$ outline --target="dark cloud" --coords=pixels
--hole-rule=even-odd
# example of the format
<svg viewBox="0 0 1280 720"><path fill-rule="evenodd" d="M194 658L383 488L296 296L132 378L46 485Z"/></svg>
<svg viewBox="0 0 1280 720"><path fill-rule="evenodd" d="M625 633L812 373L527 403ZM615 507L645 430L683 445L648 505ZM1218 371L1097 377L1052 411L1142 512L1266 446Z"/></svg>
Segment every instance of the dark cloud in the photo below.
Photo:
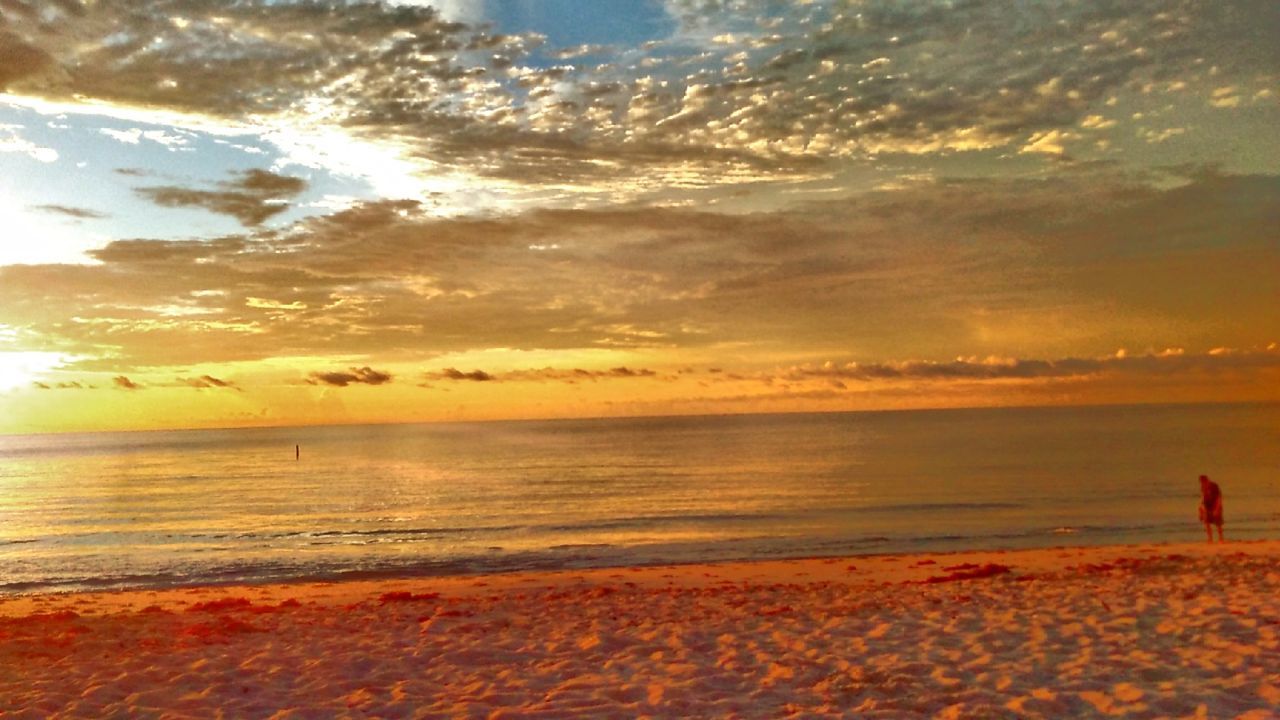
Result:
<svg viewBox="0 0 1280 720"><path fill-rule="evenodd" d="M5 89L16 82L23 79L40 75L54 65L54 60L47 52L26 42L16 34L7 30L0 26L0 89ZM20 4L17 8L18 12L31 9ZM1 21L5 16L0 16Z"/></svg>
<svg viewBox="0 0 1280 720"><path fill-rule="evenodd" d="M928 381L1069 378L1119 373L1149 375L1203 373L1280 368L1280 353L1273 348L1246 350L1217 349L1208 353L1190 354L1178 350L1132 355L1125 353L1099 358L1066 358L1054 360L1030 359L962 359L946 362L909 361L896 363L842 364L827 363L820 366L798 366L776 376L761 376L761 379L794 381L815 378L833 381L920 380Z"/></svg>
<svg viewBox="0 0 1280 720"><path fill-rule="evenodd" d="M39 389L45 390L58 389L94 389L94 386L85 384L78 381L60 382L51 384L37 381L32 385Z"/></svg>
<svg viewBox="0 0 1280 720"><path fill-rule="evenodd" d="M645 368L633 369L625 366L602 370L592 370L577 368L566 370L551 368L544 368L536 370L520 370L506 373L501 376L503 380L543 381L555 381L573 383L581 381L592 381L614 379L645 378L652 378L660 376L656 371Z"/></svg>
<svg viewBox="0 0 1280 720"><path fill-rule="evenodd" d="M543 382L550 381L572 383L605 379L628 378L649 378L658 376L658 372L648 369L633 369L626 367L618 367L605 370L591 370L578 368L564 369L546 367L538 369L524 369L498 373L491 373L480 370L465 372L450 368L422 374L426 380L445 381L500 382L520 381L531 382Z"/></svg>
<svg viewBox="0 0 1280 720"><path fill-rule="evenodd" d="M116 388L128 390L137 390L144 389L142 385L136 383L126 376L120 375L113 378L113 383Z"/></svg>
<svg viewBox="0 0 1280 720"><path fill-rule="evenodd" d="M204 190L167 186L138 188L137 192L160 206L169 207L199 207L216 213L230 215L246 226L258 226L271 217L288 209L287 199L303 191L308 184L300 178L278 175L258 169L252 169L242 174L238 179L223 183L220 190Z"/></svg>
<svg viewBox="0 0 1280 720"><path fill-rule="evenodd" d="M341 371L327 372L312 372L307 381L310 384L320 384L343 387L353 384L382 385L391 382L393 378L390 373L375 370L366 366L359 368L352 367L346 372Z"/></svg>
<svg viewBox="0 0 1280 720"><path fill-rule="evenodd" d="M178 382L184 385L198 389L213 388L220 388L240 390L236 383L224 380L208 375L191 378L178 378Z"/></svg>
<svg viewBox="0 0 1280 720"><path fill-rule="evenodd" d="M638 377L651 377L656 376L657 372L647 369L638 369L634 370L626 367L618 367L611 369L604 373L600 373L599 376L604 377L623 377L627 378Z"/></svg>
<svg viewBox="0 0 1280 720"><path fill-rule="evenodd" d="M32 206L36 209L45 212L62 215L77 219L102 219L110 217L109 214L94 210L83 208L52 204Z"/></svg>
<svg viewBox="0 0 1280 720"><path fill-rule="evenodd" d="M248 248L247 239L240 237L227 237L204 241L172 240L144 240L130 239L113 241L103 248L87 251L90 257L104 263L115 263L125 266L145 264L165 264L182 265L219 258L225 259Z"/></svg>
<svg viewBox="0 0 1280 720"><path fill-rule="evenodd" d="M491 381L495 378L490 374L480 370L476 370L469 372L464 372L460 371L455 368L446 368L440 371L432 373L424 373L425 379L485 382Z"/></svg>

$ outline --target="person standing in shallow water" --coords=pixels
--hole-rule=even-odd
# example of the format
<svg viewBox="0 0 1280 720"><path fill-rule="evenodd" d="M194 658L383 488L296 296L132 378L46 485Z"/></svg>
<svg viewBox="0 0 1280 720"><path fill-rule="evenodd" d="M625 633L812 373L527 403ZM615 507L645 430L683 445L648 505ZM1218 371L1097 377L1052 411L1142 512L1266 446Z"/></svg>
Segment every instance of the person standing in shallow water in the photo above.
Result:
<svg viewBox="0 0 1280 720"><path fill-rule="evenodd" d="M1199 479L1201 487L1202 499L1199 510L1200 519L1204 523L1208 542L1213 543L1212 526L1217 525L1219 542L1224 542L1223 533L1223 509L1222 494L1219 486L1205 475L1201 475Z"/></svg>

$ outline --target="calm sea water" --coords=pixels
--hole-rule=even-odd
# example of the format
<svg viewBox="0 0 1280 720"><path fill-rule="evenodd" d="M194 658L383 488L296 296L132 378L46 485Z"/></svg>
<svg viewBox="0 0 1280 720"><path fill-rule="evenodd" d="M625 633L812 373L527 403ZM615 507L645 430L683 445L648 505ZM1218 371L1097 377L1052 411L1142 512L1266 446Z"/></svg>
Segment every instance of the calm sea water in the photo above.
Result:
<svg viewBox="0 0 1280 720"><path fill-rule="evenodd" d="M1199 473L1207 473L1223 486L1229 539L1280 537L1280 404L976 410L252 429L0 437L0 593L529 568L565 568L632 563L1203 539L1196 517Z"/></svg>

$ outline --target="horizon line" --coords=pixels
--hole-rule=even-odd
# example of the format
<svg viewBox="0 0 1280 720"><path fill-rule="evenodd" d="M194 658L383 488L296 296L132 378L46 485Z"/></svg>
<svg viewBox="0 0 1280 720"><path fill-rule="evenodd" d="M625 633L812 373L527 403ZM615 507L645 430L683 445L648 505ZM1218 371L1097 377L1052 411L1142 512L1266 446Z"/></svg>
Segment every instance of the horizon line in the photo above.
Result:
<svg viewBox="0 0 1280 720"><path fill-rule="evenodd" d="M1236 400L1062 403L1052 404L1004 404L850 409L828 410L798 410L678 413L621 415L597 415L542 417L372 421L362 422L325 422L298 424L227 425L81 430L54 430L8 433L0 433L0 439L65 435L84 435L289 429L308 429L312 428L429 425L451 425L619 420L647 420L760 416L867 414L988 410L1006 410L1177 407L1247 406L1280 405L1280 400L1272 399Z"/></svg>

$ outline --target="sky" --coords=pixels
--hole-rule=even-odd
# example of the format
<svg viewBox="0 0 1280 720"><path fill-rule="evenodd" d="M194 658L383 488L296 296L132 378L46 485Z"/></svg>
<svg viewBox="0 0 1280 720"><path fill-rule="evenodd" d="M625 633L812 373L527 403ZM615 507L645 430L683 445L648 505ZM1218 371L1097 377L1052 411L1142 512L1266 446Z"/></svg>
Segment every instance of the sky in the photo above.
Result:
<svg viewBox="0 0 1280 720"><path fill-rule="evenodd" d="M152 0L0 0L0 432L1109 403L1280 401L1280 6L1272 0L1090 2L1071 0L699 0L367 2Z"/></svg>

